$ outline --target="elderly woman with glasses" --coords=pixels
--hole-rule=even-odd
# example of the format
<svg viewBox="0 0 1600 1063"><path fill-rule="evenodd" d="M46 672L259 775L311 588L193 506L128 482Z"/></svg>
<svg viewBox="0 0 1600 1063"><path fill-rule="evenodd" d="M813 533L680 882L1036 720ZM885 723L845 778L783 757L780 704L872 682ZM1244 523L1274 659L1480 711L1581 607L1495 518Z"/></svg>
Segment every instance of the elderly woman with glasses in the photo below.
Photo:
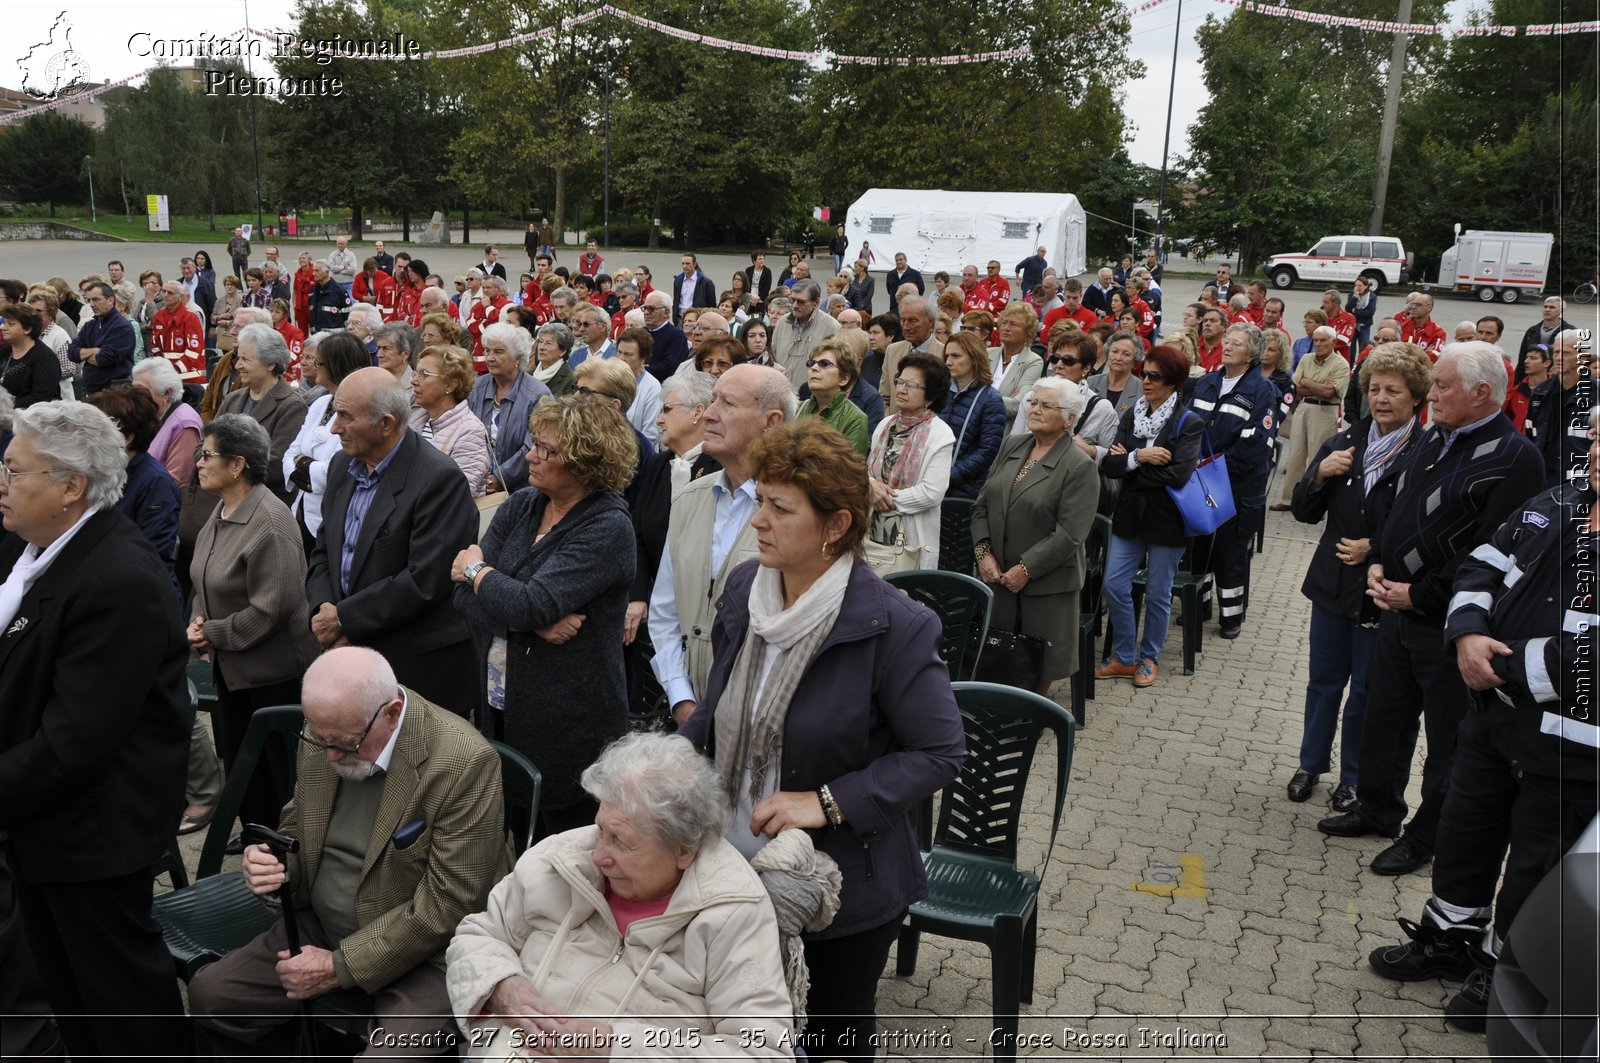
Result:
<svg viewBox="0 0 1600 1063"><path fill-rule="evenodd" d="M253 713L263 707L299 703L301 677L317 654L305 592L306 557L296 519L266 483L274 463L268 431L260 422L241 413L224 413L210 423L196 460L201 489L218 501L198 538L190 573L194 589L193 614L186 636L194 651L209 656L218 701L212 717L218 748L228 772L233 770ZM240 822L277 826L280 804L267 771L253 774L240 807Z"/></svg>
<svg viewBox="0 0 1600 1063"><path fill-rule="evenodd" d="M859 376L859 360L851 347L836 338L828 338L814 346L805 361L810 397L799 406L796 417L815 415L845 436L860 454L867 455L870 446L867 415L848 398Z"/></svg>
<svg viewBox="0 0 1600 1063"><path fill-rule="evenodd" d="M429 346L422 350L411 380L414 410L410 427L436 448L453 459L466 477L473 497L483 497L492 474L493 460L483 426L466 403L476 379L469 354L465 349L454 346Z"/></svg>
<svg viewBox="0 0 1600 1063"><path fill-rule="evenodd" d="M271 440L273 459L266 474L266 487L285 503L293 495L283 476L280 459L294 441L307 417L306 403L283 377L290 365L290 353L282 335L269 325L251 324L240 331L233 365L239 380L239 388L221 401L218 414L241 413L254 419L266 429Z"/></svg>
<svg viewBox="0 0 1600 1063"><path fill-rule="evenodd" d="M1083 389L1053 376L1037 381L1028 414L1029 434L1008 436L1002 444L993 469L972 513L972 533L980 578L994 589L994 625L1049 641L1039 676L1030 677L1033 689L1047 696L1052 685L1077 671L1079 596L1085 574L1084 545L1095 515L1100 485L1093 461L1073 443L1073 428L1087 404Z"/></svg>
<svg viewBox="0 0 1600 1063"><path fill-rule="evenodd" d="M873 515L868 537L876 544L919 552L914 568L937 569L939 558L940 510L949 483L955 439L951 429L938 415L949 399L949 372L939 357L914 351L900 359L894 384L894 414L879 424L868 457L868 483Z"/></svg>
<svg viewBox="0 0 1600 1063"><path fill-rule="evenodd" d="M124 490L127 460L126 437L106 414L84 402L46 402L16 412L0 480L0 627L10 648L0 659L0 830L4 830L4 900L0 902L0 954L6 957L4 998L15 1001L16 956L33 954L36 984L55 1013L66 1051L76 1058L184 1055L189 1038L170 957L152 918L150 868L168 847L182 811L192 720L183 677L188 653L170 574L140 530L114 509ZM6 1015L6 1037L20 1033L20 1051L35 1051L26 1016Z"/></svg>
<svg viewBox="0 0 1600 1063"><path fill-rule="evenodd" d="M1188 538L1181 514L1166 488L1185 485L1199 460L1202 422L1199 416L1188 416L1178 390L1188 378L1189 361L1178 348L1163 345L1153 348L1143 367L1143 392L1121 419L1116 442L1099 464L1102 475L1123 481L1114 512L1104 585L1113 631L1113 655L1095 669L1096 679L1130 678L1138 689L1153 685L1170 618L1172 584ZM1143 638L1140 642L1132 595L1133 578L1142 565L1147 569Z"/></svg>
<svg viewBox="0 0 1600 1063"><path fill-rule="evenodd" d="M594 822L597 805L579 786L579 776L628 725L623 640L628 591L635 572L635 536L622 492L633 478L640 456L633 429L612 403L570 399L539 404L530 418L529 483L533 490L519 491L499 507L481 543L460 551L452 566L455 606L470 624L485 661L485 697L491 734L528 754L543 774L540 820L546 836Z"/></svg>
<svg viewBox="0 0 1600 1063"><path fill-rule="evenodd" d="M753 866L724 837L730 812L724 802L705 799L722 788L714 766L681 737L638 733L614 742L582 773L581 784L598 807L595 824L548 838L524 855L489 896L485 910L463 919L446 953L446 982L457 1018L474 1043L510 1043L582 1035L596 1045L675 1046L645 1053L680 1059L792 1059L795 1009L785 977L786 951L767 891ZM580 1016L612 1015L608 1022Z"/></svg>

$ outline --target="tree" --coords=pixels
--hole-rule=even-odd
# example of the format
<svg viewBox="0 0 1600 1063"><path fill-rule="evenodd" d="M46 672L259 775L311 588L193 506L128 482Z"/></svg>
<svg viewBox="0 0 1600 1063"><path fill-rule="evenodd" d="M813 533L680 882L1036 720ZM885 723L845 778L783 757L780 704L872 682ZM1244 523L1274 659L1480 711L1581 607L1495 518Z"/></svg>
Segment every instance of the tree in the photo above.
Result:
<svg viewBox="0 0 1600 1063"><path fill-rule="evenodd" d="M1251 273L1270 253L1305 248L1324 233L1364 230L1376 171L1378 117L1382 112L1384 84L1375 74L1387 65L1390 36L1349 28L1326 27L1239 11L1222 20L1210 16L1197 33L1210 102L1189 131L1190 151L1178 164L1190 173L1195 188L1192 200L1175 210L1175 227L1217 249L1238 251L1242 272ZM1407 50L1407 78L1420 77L1440 46L1427 38L1413 38ZM1337 4L1339 14L1392 19L1385 0L1359 0ZM1442 16L1441 0L1424 0L1414 8L1413 21L1430 21Z"/></svg>
<svg viewBox="0 0 1600 1063"><path fill-rule="evenodd" d="M868 187L946 188L956 190L1079 191L1121 147L1124 124L1115 86L1142 73L1141 65L1127 59L1128 26L1120 21L1100 33L1062 45L1054 43L1123 11L1113 0L1094 0L1072 5L1023 5L994 0L955 4L947 0L911 0L888 9L873 0L829 0L810 8L815 41L836 53L888 56L933 56L1031 47L1029 58L945 66L836 65L818 74L799 121L807 151L806 184L822 202L842 208Z"/></svg>
<svg viewBox="0 0 1600 1063"><path fill-rule="evenodd" d="M83 163L94 149L94 131L86 122L51 111L30 117L4 130L0 135L0 189L13 199L28 203L46 202L53 218L58 203L79 204L87 201L87 184Z"/></svg>
<svg viewBox="0 0 1600 1063"><path fill-rule="evenodd" d="M96 172L106 178L114 175L130 221L135 203L152 194L166 194L173 214L199 214L208 207L207 176L212 172L214 148L208 137L202 96L183 87L174 71L164 67L151 72L142 86L110 99L96 157Z"/></svg>

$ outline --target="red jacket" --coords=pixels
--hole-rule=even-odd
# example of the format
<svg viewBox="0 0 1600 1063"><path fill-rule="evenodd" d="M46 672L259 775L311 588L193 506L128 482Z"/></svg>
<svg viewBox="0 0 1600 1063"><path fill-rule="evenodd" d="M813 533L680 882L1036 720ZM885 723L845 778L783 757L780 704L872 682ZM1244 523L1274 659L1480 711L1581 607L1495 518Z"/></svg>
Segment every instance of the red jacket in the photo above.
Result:
<svg viewBox="0 0 1600 1063"><path fill-rule="evenodd" d="M473 340L472 355L475 372L481 376L488 372L482 344L482 333L484 328L498 322L501 313L506 306L510 305L510 300L502 297L487 306L480 302L474 303L471 310L468 332Z"/></svg>
<svg viewBox="0 0 1600 1063"><path fill-rule="evenodd" d="M1058 321L1069 319L1077 321L1081 329L1086 331L1098 322L1098 317L1095 313L1080 304L1077 310L1069 312L1064 305L1048 312L1044 317L1041 332L1041 342L1048 344L1048 337L1051 329Z"/></svg>
<svg viewBox="0 0 1600 1063"><path fill-rule="evenodd" d="M991 278L985 277L979 279L971 291L967 292L963 311L981 310L997 316L1003 310L1010 300L1011 293L1009 281L1004 278Z"/></svg>
<svg viewBox="0 0 1600 1063"><path fill-rule="evenodd" d="M1449 341L1445 331L1435 322L1430 319L1427 324L1419 329L1414 320L1408 315L1402 315L1399 322L1401 341L1416 344L1424 349L1432 361L1436 361L1443 347Z"/></svg>
<svg viewBox="0 0 1600 1063"><path fill-rule="evenodd" d="M1210 372L1221 367L1223 355L1223 348L1220 340L1214 347L1207 347L1201 337L1197 342L1197 349L1200 366L1206 371Z"/></svg>
<svg viewBox="0 0 1600 1063"><path fill-rule="evenodd" d="M357 273L353 283L351 295L354 301L371 303L377 306L384 321L394 320L395 312L395 282L390 276L379 270L374 275L370 283L365 273Z"/></svg>
<svg viewBox="0 0 1600 1063"><path fill-rule="evenodd" d="M1137 333L1145 342L1146 350L1150 349L1150 341L1155 329L1155 316L1153 311L1145 301L1139 298L1132 298L1131 307L1136 314L1137 326Z"/></svg>
<svg viewBox="0 0 1600 1063"><path fill-rule="evenodd" d="M275 328L284 339L290 351L290 364L284 375L285 380L291 383L299 382L302 374L301 358L303 350L304 333L286 318Z"/></svg>
<svg viewBox="0 0 1600 1063"><path fill-rule="evenodd" d="M395 283L393 320L403 321L414 327L419 327L421 315L420 306L420 298L423 288L411 280L412 275L407 270L406 279Z"/></svg>
<svg viewBox="0 0 1600 1063"><path fill-rule="evenodd" d="M174 310L164 307L156 312L152 321L150 354L167 357L184 382L204 383L206 379L205 337L198 312L192 306L184 306Z"/></svg>
<svg viewBox="0 0 1600 1063"><path fill-rule="evenodd" d="M292 282L294 317L297 324L303 331L309 328L310 312L309 304L311 291L315 286L314 269L308 266L296 270Z"/></svg>
<svg viewBox="0 0 1600 1063"><path fill-rule="evenodd" d="M1336 350L1348 360L1352 352L1358 325L1355 315L1341 309L1337 315L1330 319L1328 323L1337 332Z"/></svg>

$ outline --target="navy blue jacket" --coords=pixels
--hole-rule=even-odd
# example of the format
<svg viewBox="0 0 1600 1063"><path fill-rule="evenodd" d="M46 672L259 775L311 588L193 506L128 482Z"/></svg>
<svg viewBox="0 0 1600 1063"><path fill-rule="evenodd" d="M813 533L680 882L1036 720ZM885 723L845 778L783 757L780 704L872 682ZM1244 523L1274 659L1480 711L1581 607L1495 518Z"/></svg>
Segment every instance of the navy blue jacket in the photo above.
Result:
<svg viewBox="0 0 1600 1063"><path fill-rule="evenodd" d="M176 483L163 465L146 452L139 452L126 464L127 481L121 498L115 508L134 522L156 550L166 568L175 591L178 587L174 571L178 541L180 494Z"/></svg>
<svg viewBox="0 0 1600 1063"><path fill-rule="evenodd" d="M785 720L779 790L809 792L827 784L846 819L842 826L809 830L815 846L833 857L844 875L840 910L829 928L812 936L821 940L853 935L900 918L909 904L928 895L926 875L915 835L915 814L920 802L955 778L966 756L963 725L951 689L948 670L938 654L943 626L931 611L882 582L864 561L856 560L834 626L794 691ZM681 732L704 751L713 752L715 714L749 627L748 598L759 563L753 559L735 568L717 602L713 631L714 659L706 695ZM748 705L728 705L723 711L748 712Z"/></svg>
<svg viewBox="0 0 1600 1063"><path fill-rule="evenodd" d="M68 348L69 360L83 364L83 381L86 393L92 394L108 387L115 382L130 378L134 360L136 337L132 323L118 311L113 310L102 316L94 316L80 329L77 337ZM86 348L100 348L95 363L82 362L81 351Z"/></svg>
<svg viewBox="0 0 1600 1063"><path fill-rule="evenodd" d="M952 391L941 416L956 437L952 460L947 497L975 499L983 488L1006 433L1006 413L1002 396L991 386L974 384L961 392Z"/></svg>
<svg viewBox="0 0 1600 1063"><path fill-rule="evenodd" d="M1279 417L1280 394L1274 383L1253 369L1246 371L1226 398L1221 396L1224 370L1218 368L1195 381L1189 404L1194 413L1203 418L1212 453L1225 454L1236 506L1259 506L1263 504Z"/></svg>
<svg viewBox="0 0 1600 1063"><path fill-rule="evenodd" d="M650 332L653 344L647 370L660 381L665 381L689 355L688 342L683 330L674 324L668 323Z"/></svg>

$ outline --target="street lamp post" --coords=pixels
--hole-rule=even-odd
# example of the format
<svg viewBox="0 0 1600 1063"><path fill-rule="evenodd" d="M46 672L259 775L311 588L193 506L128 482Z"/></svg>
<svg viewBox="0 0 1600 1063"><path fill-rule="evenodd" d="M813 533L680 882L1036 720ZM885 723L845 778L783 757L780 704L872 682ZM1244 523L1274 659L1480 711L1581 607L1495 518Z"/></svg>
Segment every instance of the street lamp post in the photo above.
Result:
<svg viewBox="0 0 1600 1063"><path fill-rule="evenodd" d="M1159 262L1164 260L1165 252L1165 224L1164 201L1167 179L1168 157L1175 89L1175 79L1181 31L1182 9L1182 0L1178 0L1174 36L1173 58L1171 72L1169 78L1169 96L1163 146L1163 158L1159 182L1157 209L1155 243Z"/></svg>
<svg viewBox="0 0 1600 1063"><path fill-rule="evenodd" d="M89 192L91 204L91 222L97 221L97 214L95 200L92 166L92 156L84 156L84 164L87 171L88 177Z"/></svg>

